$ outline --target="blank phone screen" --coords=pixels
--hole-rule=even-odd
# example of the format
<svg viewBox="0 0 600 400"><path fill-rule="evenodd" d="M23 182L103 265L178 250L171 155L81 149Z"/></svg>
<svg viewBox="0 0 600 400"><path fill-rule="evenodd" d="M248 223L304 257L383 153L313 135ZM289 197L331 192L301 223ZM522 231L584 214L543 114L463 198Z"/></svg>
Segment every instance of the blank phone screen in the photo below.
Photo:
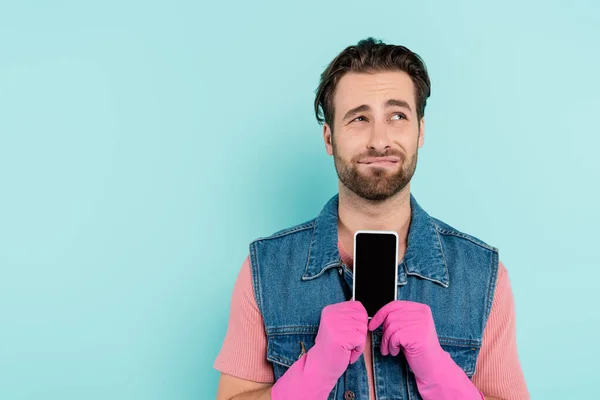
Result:
<svg viewBox="0 0 600 400"><path fill-rule="evenodd" d="M362 302L366 309L369 317L373 317L377 311L389 302L396 300L397 271L396 266L397 242L395 235L388 233L357 233L355 243L354 282L355 300Z"/></svg>

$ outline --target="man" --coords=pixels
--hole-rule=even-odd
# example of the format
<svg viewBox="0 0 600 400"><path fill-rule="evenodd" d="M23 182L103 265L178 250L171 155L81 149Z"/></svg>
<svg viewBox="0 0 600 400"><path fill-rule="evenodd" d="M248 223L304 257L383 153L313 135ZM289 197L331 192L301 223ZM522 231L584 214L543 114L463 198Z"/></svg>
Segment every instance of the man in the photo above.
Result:
<svg viewBox="0 0 600 400"><path fill-rule="evenodd" d="M389 45L369 38L343 50L323 72L315 101L317 120L323 124L323 136L327 153L333 156L339 180L338 193L330 199L316 219L253 241L234 288L227 334L214 368L221 370L217 399L268 399L279 400L312 399L348 400L363 399L529 399L517 353L514 303L507 272L498 257L497 249L428 215L410 193L410 181L416 169L418 149L423 146L425 129L424 110L431 89L428 74L421 57L402 46ZM386 305L369 321L362 303L351 301L353 234L358 229L393 230L399 234L398 299Z"/></svg>

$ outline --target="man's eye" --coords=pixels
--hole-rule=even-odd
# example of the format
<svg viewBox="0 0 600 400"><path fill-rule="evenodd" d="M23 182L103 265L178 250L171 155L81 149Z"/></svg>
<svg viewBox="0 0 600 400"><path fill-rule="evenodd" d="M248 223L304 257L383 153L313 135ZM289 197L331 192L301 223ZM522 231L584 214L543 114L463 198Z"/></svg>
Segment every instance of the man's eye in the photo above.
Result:
<svg viewBox="0 0 600 400"><path fill-rule="evenodd" d="M396 114L394 114L393 117L401 117L398 119L406 119L406 116L404 114L398 113Z"/></svg>
<svg viewBox="0 0 600 400"><path fill-rule="evenodd" d="M358 116L360 117L356 117L353 121L357 121L362 118L362 120L365 120L365 117L363 116Z"/></svg>

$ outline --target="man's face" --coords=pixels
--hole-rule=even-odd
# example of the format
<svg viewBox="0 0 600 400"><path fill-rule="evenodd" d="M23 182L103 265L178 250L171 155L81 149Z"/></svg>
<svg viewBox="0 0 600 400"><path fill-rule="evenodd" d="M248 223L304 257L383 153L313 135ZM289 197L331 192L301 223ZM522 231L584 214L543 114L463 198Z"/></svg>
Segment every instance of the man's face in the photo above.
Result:
<svg viewBox="0 0 600 400"><path fill-rule="evenodd" d="M333 127L324 124L324 136L327 152L334 157L334 162L340 181L349 189L364 199L373 200L384 200L400 192L410 181L416 168L418 150L424 143L424 118L419 126L417 117L413 83L408 74L400 71L393 72L361 73L347 73L339 80L334 96L334 116Z"/></svg>

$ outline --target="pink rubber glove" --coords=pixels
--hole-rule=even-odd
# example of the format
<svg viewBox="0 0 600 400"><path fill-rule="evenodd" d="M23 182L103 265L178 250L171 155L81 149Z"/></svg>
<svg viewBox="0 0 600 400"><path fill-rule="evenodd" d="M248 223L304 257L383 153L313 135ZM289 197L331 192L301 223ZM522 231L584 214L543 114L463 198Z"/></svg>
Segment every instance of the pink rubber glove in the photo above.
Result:
<svg viewBox="0 0 600 400"><path fill-rule="evenodd" d="M349 364L356 362L363 352L366 344L368 321L368 314L362 303L355 301L347 301L326 306L322 311L319 329L313 347L289 368L273 386L271 392L271 400L297 400L301 399L326 400L333 389L337 381L345 372Z"/></svg>
<svg viewBox="0 0 600 400"><path fill-rule="evenodd" d="M448 400L452 399L469 400L481 400L485 397L473 384L465 373L442 348L439 343L430 307L425 304L414 302L398 300L389 303L380 309L374 316L369 324L369 330L376 330L383 322L383 331L381 347L381 353L385 356L389 354L396 356L402 350L412 371L414 372L419 392L424 400Z"/></svg>

